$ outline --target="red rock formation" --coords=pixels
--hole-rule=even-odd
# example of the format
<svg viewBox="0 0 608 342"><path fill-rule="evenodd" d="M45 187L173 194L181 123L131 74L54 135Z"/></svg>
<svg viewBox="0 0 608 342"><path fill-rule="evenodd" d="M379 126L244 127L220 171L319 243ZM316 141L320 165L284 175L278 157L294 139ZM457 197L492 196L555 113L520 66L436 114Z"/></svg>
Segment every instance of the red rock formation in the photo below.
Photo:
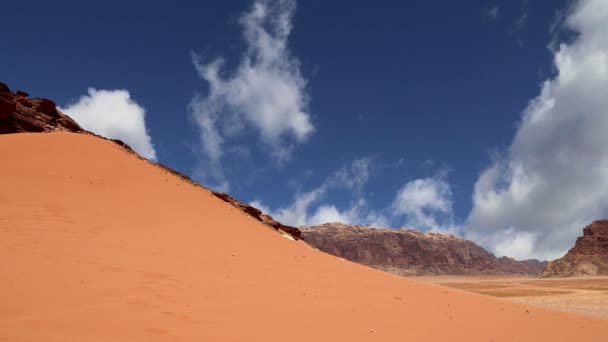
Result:
<svg viewBox="0 0 608 342"><path fill-rule="evenodd" d="M506 257L498 258L473 242L450 235L434 233L424 233L409 229L388 229L332 223L311 227L300 227L303 237L307 243L325 252L359 263L399 275L471 275L520 274L539 274L547 263L536 260L518 261Z"/></svg>
<svg viewBox="0 0 608 342"><path fill-rule="evenodd" d="M22 91L12 92L6 84L0 82L0 134L32 132L50 132L60 130L94 135L102 139L106 139L82 128L72 119L58 110L54 102L48 99L38 98L29 99L29 94ZM214 195L277 231L286 233L296 239L301 239L301 233L297 228L284 225L276 221L270 216L264 214L259 210L243 203L226 194L209 190ZM181 178L196 186L204 187L193 181L187 176L171 168L159 163L151 162L164 170ZM118 139L107 139L112 141L131 153L135 153L130 146Z"/></svg>
<svg viewBox="0 0 608 342"><path fill-rule="evenodd" d="M583 236L577 239L574 247L563 257L553 261L548 264L543 272L543 276L552 277L585 276L608 275L608 220L598 220L583 229Z"/></svg>
<svg viewBox="0 0 608 342"><path fill-rule="evenodd" d="M77 123L68 116L57 110L54 102L47 99L37 98L29 99L27 93L20 91L13 93L5 83L0 83L0 134L26 132L47 132L59 130L63 130L75 132L86 132Z"/></svg>
<svg viewBox="0 0 608 342"><path fill-rule="evenodd" d="M278 231L284 232L290 235L296 239L301 239L301 231L297 228L290 226L286 226L275 220L270 216L265 214L257 208L245 204L239 201L225 193L213 191L213 195L231 204L253 217Z"/></svg>
<svg viewBox="0 0 608 342"><path fill-rule="evenodd" d="M540 261L536 259L518 260L504 256L496 259L496 261L501 274L523 274L536 275L540 273L548 263L547 261Z"/></svg>

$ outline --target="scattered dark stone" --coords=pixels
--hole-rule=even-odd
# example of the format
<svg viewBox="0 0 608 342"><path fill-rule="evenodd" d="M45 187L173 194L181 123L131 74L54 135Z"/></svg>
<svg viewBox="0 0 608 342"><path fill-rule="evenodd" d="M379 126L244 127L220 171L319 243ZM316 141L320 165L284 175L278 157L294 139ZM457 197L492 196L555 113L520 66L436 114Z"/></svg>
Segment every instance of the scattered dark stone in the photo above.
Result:
<svg viewBox="0 0 608 342"><path fill-rule="evenodd" d="M161 168L167 172L176 176L181 179L185 181L194 184L198 184L193 181L186 175L172 168L161 163L156 162L155 165Z"/></svg>
<svg viewBox="0 0 608 342"><path fill-rule="evenodd" d="M237 200L229 195L228 194L214 191L212 191L212 194L226 202L231 204L259 221L260 221L280 232L284 232L288 234L297 240L303 239L302 233L298 228L290 226L283 225L283 224L273 219L271 216L264 214L258 209L249 205L247 205Z"/></svg>
<svg viewBox="0 0 608 342"><path fill-rule="evenodd" d="M120 146L132 152L134 152L134 150L127 144L121 140L119 139L110 139L114 142Z"/></svg>

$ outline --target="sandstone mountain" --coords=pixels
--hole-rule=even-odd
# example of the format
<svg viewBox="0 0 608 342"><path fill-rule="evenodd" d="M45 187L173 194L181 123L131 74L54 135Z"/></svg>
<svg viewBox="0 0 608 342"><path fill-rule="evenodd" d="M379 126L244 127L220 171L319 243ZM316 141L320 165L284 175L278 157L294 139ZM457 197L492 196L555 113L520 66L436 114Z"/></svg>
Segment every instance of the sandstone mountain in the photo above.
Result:
<svg viewBox="0 0 608 342"><path fill-rule="evenodd" d="M12 92L6 84L0 82L0 134L35 132L47 133L57 131L65 131L93 135L99 138L112 141L131 153L136 154L127 144L120 140L114 139L107 139L85 130L67 115L58 110L55 103L51 100L43 98L29 98L29 94L23 91ZM301 239L301 233L297 228L284 225L274 220L271 216L263 214L260 210L245 204L226 194L210 190L193 181L187 176L163 164L149 161L151 163L163 169L196 186L206 189L219 198L268 226L295 239Z"/></svg>
<svg viewBox="0 0 608 342"><path fill-rule="evenodd" d="M519 261L505 257L497 258L491 253L471 241L459 238L451 235L434 233L424 233L409 229L384 229L364 226L348 225L337 223L329 223L318 226L306 227L299 227L306 242L322 251L354 262L399 275L409 276L414 275L482 275L519 274L536 275L542 271L546 263L536 260Z"/></svg>
<svg viewBox="0 0 608 342"><path fill-rule="evenodd" d="M574 247L563 257L553 261L548 264L543 272L543 276L550 277L587 276L608 275L608 220L598 220L583 229L583 235L577 239Z"/></svg>

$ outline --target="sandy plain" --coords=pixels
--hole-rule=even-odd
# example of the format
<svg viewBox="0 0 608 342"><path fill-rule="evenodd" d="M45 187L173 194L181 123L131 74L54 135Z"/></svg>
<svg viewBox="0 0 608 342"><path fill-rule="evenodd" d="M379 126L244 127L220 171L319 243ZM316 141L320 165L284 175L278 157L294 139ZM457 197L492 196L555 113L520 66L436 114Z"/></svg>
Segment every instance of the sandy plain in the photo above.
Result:
<svg viewBox="0 0 608 342"><path fill-rule="evenodd" d="M413 277L417 280L489 296L501 298L513 302L554 309L602 318L608 320L608 276L596 277L552 278L526 277L507 277L499 276L495 277L443 276L431 276L429 277Z"/></svg>
<svg viewBox="0 0 608 342"><path fill-rule="evenodd" d="M405 341L608 341L608 325L605 320L547 309L395 276L336 258L313 249L302 242L289 240L209 193L127 152L112 142L83 134L63 133L35 134L0 135L0 341Z"/></svg>

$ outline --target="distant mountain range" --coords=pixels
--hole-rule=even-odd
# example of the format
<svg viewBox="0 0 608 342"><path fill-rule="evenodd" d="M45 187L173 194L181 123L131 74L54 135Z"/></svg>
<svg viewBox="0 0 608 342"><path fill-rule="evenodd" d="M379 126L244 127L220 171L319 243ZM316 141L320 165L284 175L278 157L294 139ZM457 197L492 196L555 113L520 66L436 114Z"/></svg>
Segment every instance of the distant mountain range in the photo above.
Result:
<svg viewBox="0 0 608 342"><path fill-rule="evenodd" d="M318 226L299 227L306 242L324 252L375 268L402 276L427 275L537 275L542 272L547 262L535 260L518 261L507 257L497 257L473 242L447 234L425 233L410 229L390 229L335 223L329 223Z"/></svg>

